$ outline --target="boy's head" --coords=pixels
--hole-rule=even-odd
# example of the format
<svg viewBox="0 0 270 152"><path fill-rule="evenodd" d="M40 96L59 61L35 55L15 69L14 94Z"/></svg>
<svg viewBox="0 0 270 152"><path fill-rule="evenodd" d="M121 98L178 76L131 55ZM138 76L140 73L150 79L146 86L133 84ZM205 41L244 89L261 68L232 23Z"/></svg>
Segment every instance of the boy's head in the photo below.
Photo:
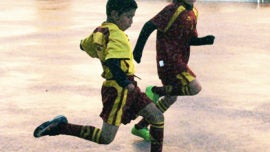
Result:
<svg viewBox="0 0 270 152"><path fill-rule="evenodd" d="M197 1L195 0L173 0L173 2L184 2L190 5L192 5Z"/></svg>
<svg viewBox="0 0 270 152"><path fill-rule="evenodd" d="M135 14L135 12L137 8L137 3L134 1L136 0L108 0L106 8L107 20L109 22L111 22L117 25L119 28L120 29L124 31L130 27L133 21L134 20L132 20Z"/></svg>
<svg viewBox="0 0 270 152"><path fill-rule="evenodd" d="M134 9L136 10L138 6L137 5L136 1L134 0L108 0L107 2L106 9L106 13L108 17L112 15L111 14L113 10L117 12L118 12L119 16L120 15L123 13L131 10Z"/></svg>

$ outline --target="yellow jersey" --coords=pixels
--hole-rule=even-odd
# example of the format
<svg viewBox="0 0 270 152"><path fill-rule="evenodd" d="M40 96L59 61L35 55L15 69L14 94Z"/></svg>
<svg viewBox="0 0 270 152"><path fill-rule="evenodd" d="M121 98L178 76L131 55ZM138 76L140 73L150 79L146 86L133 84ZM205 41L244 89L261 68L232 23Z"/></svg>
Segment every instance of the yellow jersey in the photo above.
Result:
<svg viewBox="0 0 270 152"><path fill-rule="evenodd" d="M133 59L133 55L130 42L129 41L128 37L123 31L118 28L118 26L112 23L104 22L101 26L97 27L89 36L81 41L81 46L85 52L86 52L92 57L97 58L101 61L103 69L103 71L102 76L106 79L112 79L112 74L109 68L105 65L104 64L105 61L109 59L120 59L120 67L121 69L127 76L134 75L135 70L134 67Z"/></svg>

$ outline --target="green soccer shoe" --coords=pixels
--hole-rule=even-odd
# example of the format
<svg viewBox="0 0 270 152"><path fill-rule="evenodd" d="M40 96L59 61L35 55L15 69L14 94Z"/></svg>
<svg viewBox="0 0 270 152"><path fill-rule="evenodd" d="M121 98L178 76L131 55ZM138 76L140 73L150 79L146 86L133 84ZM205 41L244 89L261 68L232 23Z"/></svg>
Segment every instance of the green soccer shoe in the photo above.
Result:
<svg viewBox="0 0 270 152"><path fill-rule="evenodd" d="M145 92L148 98L149 98L156 104L159 98L159 95L157 94L152 91L153 86L149 86L147 87Z"/></svg>
<svg viewBox="0 0 270 152"><path fill-rule="evenodd" d="M136 130L135 125L132 129L131 133L134 135L142 138L146 141L150 141L150 134L148 128L144 127L146 128L138 129L137 128Z"/></svg>

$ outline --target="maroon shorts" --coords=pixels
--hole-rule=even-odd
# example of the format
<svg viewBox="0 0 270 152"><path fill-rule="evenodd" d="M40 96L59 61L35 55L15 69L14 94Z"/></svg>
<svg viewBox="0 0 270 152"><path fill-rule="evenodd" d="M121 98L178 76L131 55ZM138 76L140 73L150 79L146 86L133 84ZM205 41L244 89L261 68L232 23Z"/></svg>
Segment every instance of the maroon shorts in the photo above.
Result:
<svg viewBox="0 0 270 152"><path fill-rule="evenodd" d="M195 79L196 77L195 73L188 67L187 66L187 70L180 73L176 73L168 70L168 71L161 74L159 74L159 77L161 81L164 86L167 85L185 85Z"/></svg>
<svg viewBox="0 0 270 152"><path fill-rule="evenodd" d="M144 108L147 105L152 102L146 95L145 93L141 92L140 88L136 86L136 81L133 81L136 87L134 91L130 94L127 89L120 86L119 86L115 80L106 80L108 81L104 81L101 92L102 96L103 107L102 111L100 115L105 122L113 125L118 126L122 123L125 124L130 123L130 121L135 119L138 115L138 112Z"/></svg>

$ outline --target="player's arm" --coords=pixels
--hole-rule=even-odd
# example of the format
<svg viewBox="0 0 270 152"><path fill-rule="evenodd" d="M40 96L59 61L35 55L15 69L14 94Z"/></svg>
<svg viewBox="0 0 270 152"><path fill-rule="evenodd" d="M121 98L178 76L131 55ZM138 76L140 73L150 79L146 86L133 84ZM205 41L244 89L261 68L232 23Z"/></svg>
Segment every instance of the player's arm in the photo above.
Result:
<svg viewBox="0 0 270 152"><path fill-rule="evenodd" d="M215 36L211 35L210 35L203 37L199 38L197 37L193 37L190 42L190 45L196 46L203 45L212 45L214 42Z"/></svg>
<svg viewBox="0 0 270 152"><path fill-rule="evenodd" d="M107 59L104 64L109 68L113 76L113 79L116 80L117 83L122 87L126 87L130 84L132 83L132 82L128 80L126 75L122 70L120 67L120 60L122 59L111 58L109 59Z"/></svg>
<svg viewBox="0 0 270 152"><path fill-rule="evenodd" d="M145 23L140 33L134 49L133 54L134 58L137 63L140 63L144 47L148 38L155 29L157 29L157 27L152 23L150 22L152 21L149 21Z"/></svg>

